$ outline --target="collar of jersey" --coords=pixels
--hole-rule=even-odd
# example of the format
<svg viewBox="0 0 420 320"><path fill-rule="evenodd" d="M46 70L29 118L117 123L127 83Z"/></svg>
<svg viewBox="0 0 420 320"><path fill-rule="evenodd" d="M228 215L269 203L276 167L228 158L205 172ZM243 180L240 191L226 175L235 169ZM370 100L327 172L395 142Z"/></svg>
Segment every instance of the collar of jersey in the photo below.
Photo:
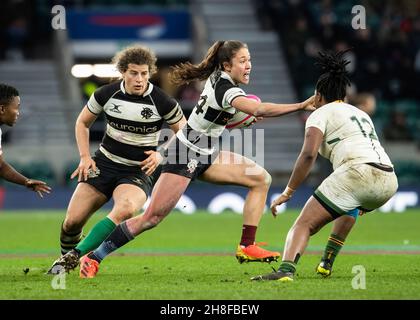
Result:
<svg viewBox="0 0 420 320"><path fill-rule="evenodd" d="M152 92L153 88L153 84L150 82L148 82L148 88L144 93L142 96L144 97L148 95ZM124 85L124 80L122 80L120 84L120 90L125 94L132 96L137 96L135 95L131 95L126 92Z"/></svg>
<svg viewBox="0 0 420 320"><path fill-rule="evenodd" d="M237 85L232 79L229 74L224 71L221 71L221 77L226 79L230 81L233 85Z"/></svg>

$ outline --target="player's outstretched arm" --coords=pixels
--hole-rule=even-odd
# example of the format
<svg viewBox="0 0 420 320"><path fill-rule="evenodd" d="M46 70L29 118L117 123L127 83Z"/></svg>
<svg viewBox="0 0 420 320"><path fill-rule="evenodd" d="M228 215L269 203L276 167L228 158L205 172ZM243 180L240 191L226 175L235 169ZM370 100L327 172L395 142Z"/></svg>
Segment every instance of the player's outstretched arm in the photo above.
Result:
<svg viewBox="0 0 420 320"><path fill-rule="evenodd" d="M42 198L44 193L50 193L51 189L45 182L37 180L33 180L26 177L17 171L9 164L4 160L2 155L0 155L0 176L4 179L8 181L16 184L25 186L30 189L38 193L38 195Z"/></svg>
<svg viewBox="0 0 420 320"><path fill-rule="evenodd" d="M244 96L237 96L232 102L232 106L248 114L254 115L256 117L276 117L284 115L295 111L304 110L311 111L315 110L314 105L314 95L304 101L300 103L288 104L281 104L266 102L259 102L255 100L247 98Z"/></svg>

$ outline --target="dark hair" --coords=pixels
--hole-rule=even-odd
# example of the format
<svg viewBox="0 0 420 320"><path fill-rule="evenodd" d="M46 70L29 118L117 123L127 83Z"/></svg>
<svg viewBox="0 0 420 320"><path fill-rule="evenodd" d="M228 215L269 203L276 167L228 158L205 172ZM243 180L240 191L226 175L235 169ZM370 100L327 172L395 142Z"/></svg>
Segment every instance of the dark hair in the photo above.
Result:
<svg viewBox="0 0 420 320"><path fill-rule="evenodd" d="M343 55L347 50L335 53L331 52L319 52L319 57L315 65L319 66L323 72L316 83L316 89L324 98L328 103L337 100L344 100L346 93L346 87L350 85L350 80L348 76L348 73L345 66L351 62L343 59Z"/></svg>
<svg viewBox="0 0 420 320"><path fill-rule="evenodd" d="M172 68L172 72L170 74L170 79L172 83L178 85L186 84L193 80L197 79L201 81L206 79L217 69L223 70L223 63L226 62L230 63L234 55L242 48L247 48L246 44L239 41L229 40L231 41L217 41L209 48L205 57L199 64L195 65L191 64L190 62L182 63Z"/></svg>
<svg viewBox="0 0 420 320"><path fill-rule="evenodd" d="M112 60L116 67L119 72L123 73L127 71L129 63L140 65L144 65L144 64L149 66L149 70L150 76L157 72L156 62L157 60L156 55L149 49L145 47L139 45L135 45L126 48L115 54Z"/></svg>
<svg viewBox="0 0 420 320"><path fill-rule="evenodd" d="M0 83L0 104L2 104L6 105L10 103L13 97L15 97L19 96L19 93L17 89L13 87L6 84Z"/></svg>

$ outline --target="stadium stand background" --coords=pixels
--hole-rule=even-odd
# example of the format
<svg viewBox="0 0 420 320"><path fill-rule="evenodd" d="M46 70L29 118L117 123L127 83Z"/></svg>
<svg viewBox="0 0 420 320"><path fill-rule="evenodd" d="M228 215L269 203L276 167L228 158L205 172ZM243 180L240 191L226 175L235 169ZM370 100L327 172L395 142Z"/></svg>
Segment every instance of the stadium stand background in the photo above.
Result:
<svg viewBox="0 0 420 320"><path fill-rule="evenodd" d="M420 93L416 86L420 79L420 1L393 1L243 0L129 0L121 1L103 0L55 1L6 1L0 3L0 81L16 86L20 92L22 100L21 118L12 131L3 126L3 141L6 158L25 173L35 178L45 179L54 186L70 188L75 185L68 177L78 163L78 153L74 138L74 122L79 112L95 88L110 81L106 78L92 77L77 79L70 74L71 67L77 63L108 63L114 52L107 47L91 45L88 54L78 51L72 33L70 19L66 30L53 30L51 8L55 5L64 5L68 19L71 12L96 11L109 14L122 13L143 14L165 12L186 12L190 30L186 42L179 46L162 46L161 38L140 42L150 46L157 51L159 72L153 81L175 96L188 115L197 100L201 84L195 84L181 88L172 88L164 78L169 66L185 60L199 61L210 44L219 39L238 39L248 43L252 56L253 68L250 85L244 90L259 96L264 100L287 103L302 99L313 93L317 71L313 65L317 51L324 49L343 49L351 47L348 57L352 62L349 66L353 82L349 95L368 91L375 95L377 102L376 112L373 118L379 135L395 163L401 184L416 185L420 172ZM252 130L265 129L264 165L273 176L273 185L284 185L301 147L306 114L302 113L264 121L254 126ZM351 27L351 7L361 3L367 10L367 29L355 31ZM321 159L307 183L311 186L315 186L330 168ZM97 121L92 129L92 150L96 149L105 128L103 121ZM111 48L121 48L137 39L111 39ZM1 181L6 188L15 187Z"/></svg>
<svg viewBox="0 0 420 320"><path fill-rule="evenodd" d="M285 1L264 0L254 1L262 28L266 30L276 30L280 40L284 45L283 49L287 59L289 68L298 97L302 99L312 93L317 73L314 63L318 50L350 50L346 57L351 63L348 67L352 80L352 86L349 90L349 97L360 92L371 92L376 98L376 111L373 116L376 129L386 148L395 162L398 175L402 184L415 183L419 177L420 121L420 92L417 87L420 80L420 2L416 0L394 1L355 0L337 1L328 0L318 1ZM366 29L353 30L352 23L353 15L349 14L354 5L362 5L366 10Z"/></svg>

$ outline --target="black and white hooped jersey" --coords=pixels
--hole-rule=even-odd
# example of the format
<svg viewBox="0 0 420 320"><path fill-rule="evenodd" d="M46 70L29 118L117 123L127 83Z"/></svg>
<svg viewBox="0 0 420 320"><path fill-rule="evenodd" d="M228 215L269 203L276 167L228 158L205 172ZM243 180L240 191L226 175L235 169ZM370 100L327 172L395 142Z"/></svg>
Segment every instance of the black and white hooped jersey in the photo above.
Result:
<svg viewBox="0 0 420 320"><path fill-rule="evenodd" d="M193 150L202 154L210 154L214 151L210 146L204 148L196 143L199 139L196 138L204 135L210 139L220 137L227 123L233 116L236 110L231 104L234 98L247 95L241 88L239 88L227 73L218 69L206 81L205 86L201 94L200 99L189 117L187 125L183 130L178 131L177 136L179 140Z"/></svg>
<svg viewBox="0 0 420 320"><path fill-rule="evenodd" d="M123 81L119 80L110 84L102 86L92 94L87 104L88 109L94 114L98 115L103 111L106 117L106 131L99 149L108 158L116 162L128 165L137 165L149 156L143 153L147 150L156 150L158 145L160 132L164 121L170 125L174 124L181 120L183 116L182 109L175 99L171 98L159 88L149 82L148 88L143 95L130 95L125 90Z"/></svg>

